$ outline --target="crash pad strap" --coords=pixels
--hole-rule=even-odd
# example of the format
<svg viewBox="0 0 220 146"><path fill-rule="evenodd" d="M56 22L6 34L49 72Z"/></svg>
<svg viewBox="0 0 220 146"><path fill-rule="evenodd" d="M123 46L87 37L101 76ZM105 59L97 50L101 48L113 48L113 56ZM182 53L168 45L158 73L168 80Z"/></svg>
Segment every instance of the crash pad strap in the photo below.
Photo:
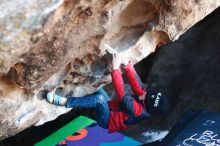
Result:
<svg viewBox="0 0 220 146"><path fill-rule="evenodd" d="M35 144L34 146L53 146L55 145L64 139L68 136L76 132L81 129L86 127L96 122L97 121L95 121L84 116L80 116L78 117L67 124L63 127L58 130L47 137L41 141Z"/></svg>

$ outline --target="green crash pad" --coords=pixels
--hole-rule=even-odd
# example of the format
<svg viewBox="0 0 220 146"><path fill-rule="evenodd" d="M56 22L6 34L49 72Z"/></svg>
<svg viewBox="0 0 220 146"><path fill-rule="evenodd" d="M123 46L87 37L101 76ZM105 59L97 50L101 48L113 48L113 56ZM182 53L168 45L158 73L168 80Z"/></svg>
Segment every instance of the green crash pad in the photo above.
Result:
<svg viewBox="0 0 220 146"><path fill-rule="evenodd" d="M73 133L77 132L77 131L90 125L96 122L97 121L95 121L84 116L80 116L78 117L67 124L63 127L58 130L47 137L41 141L35 144L34 146L53 146L60 142L61 140L65 139L65 138Z"/></svg>

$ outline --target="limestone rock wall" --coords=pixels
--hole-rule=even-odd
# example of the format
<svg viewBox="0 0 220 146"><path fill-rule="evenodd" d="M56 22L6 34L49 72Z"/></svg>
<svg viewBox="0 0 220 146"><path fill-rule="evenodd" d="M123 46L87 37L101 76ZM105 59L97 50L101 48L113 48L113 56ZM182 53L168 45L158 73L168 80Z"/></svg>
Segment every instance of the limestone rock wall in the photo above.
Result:
<svg viewBox="0 0 220 146"><path fill-rule="evenodd" d="M22 54L28 51L30 46L31 41L36 41L37 37L44 35L41 33L39 33L35 35L33 34L41 29L51 13L59 7L63 2L63 0L30 0L32 1L26 0L22 0L18 1L14 0L9 1L7 0L2 0L0 3L0 60L0 74L6 73L12 65L18 61L18 57Z"/></svg>
<svg viewBox="0 0 220 146"><path fill-rule="evenodd" d="M62 107L56 107L47 103L43 97L47 91L53 91L63 96L82 96L93 92L98 88L111 82L110 74L111 66L111 52L119 52L128 57L133 63L137 63L154 51L156 47L176 39L188 29L215 9L220 5L220 0L214 0L140 0L67 0L39 1L31 0L27 1L23 0L21 1L1 1L0 4L1 9L0 14L0 72L1 76L0 81L0 107L1 111L0 116L0 139L10 136L32 125L38 125L55 118L59 115L70 110Z"/></svg>

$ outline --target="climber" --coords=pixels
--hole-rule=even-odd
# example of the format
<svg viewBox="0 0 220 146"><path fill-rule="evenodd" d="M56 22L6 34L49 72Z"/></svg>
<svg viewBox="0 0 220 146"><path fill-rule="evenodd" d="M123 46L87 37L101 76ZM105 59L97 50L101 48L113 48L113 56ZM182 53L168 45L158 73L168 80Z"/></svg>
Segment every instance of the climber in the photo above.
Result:
<svg viewBox="0 0 220 146"><path fill-rule="evenodd" d="M115 54L112 62L113 66L113 70L111 74L112 78L113 85L117 96L116 100L110 101L107 93L102 88L90 95L82 97L71 97L67 98L58 96L51 92L47 93L47 98L48 102L58 105L62 106L66 106L68 108L95 108L96 114L96 119L99 125L104 128L108 129L110 133L120 130L126 129L144 119L148 119L153 115L165 115L169 110L169 104L167 98L160 93L158 93L150 89L146 91L143 86L132 64L128 61L121 55ZM124 85L122 77L121 68L125 69L125 73L134 95L128 94L124 89Z"/></svg>

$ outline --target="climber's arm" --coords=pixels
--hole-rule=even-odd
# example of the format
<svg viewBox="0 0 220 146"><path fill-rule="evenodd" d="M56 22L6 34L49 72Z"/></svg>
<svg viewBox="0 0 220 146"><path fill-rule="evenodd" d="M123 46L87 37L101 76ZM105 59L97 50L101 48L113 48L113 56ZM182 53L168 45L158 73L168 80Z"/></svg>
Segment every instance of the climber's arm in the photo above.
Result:
<svg viewBox="0 0 220 146"><path fill-rule="evenodd" d="M141 81L132 64L131 63L127 63L129 64L125 65L124 69L125 69L126 76L131 87L133 91L136 96L140 96L144 94L145 92L145 90L144 89Z"/></svg>
<svg viewBox="0 0 220 146"><path fill-rule="evenodd" d="M118 54L114 54L113 57L112 66L113 64L113 70L111 74L112 78L113 85L117 96L117 101L121 102L123 97L125 93L124 92L124 83L122 78L122 74L120 69L121 63L121 58Z"/></svg>
<svg viewBox="0 0 220 146"><path fill-rule="evenodd" d="M117 96L117 100L120 102L121 102L123 97L124 97L124 83L122 78L122 74L120 69L115 69L117 70L113 70L111 74L112 76L112 80L115 91Z"/></svg>

